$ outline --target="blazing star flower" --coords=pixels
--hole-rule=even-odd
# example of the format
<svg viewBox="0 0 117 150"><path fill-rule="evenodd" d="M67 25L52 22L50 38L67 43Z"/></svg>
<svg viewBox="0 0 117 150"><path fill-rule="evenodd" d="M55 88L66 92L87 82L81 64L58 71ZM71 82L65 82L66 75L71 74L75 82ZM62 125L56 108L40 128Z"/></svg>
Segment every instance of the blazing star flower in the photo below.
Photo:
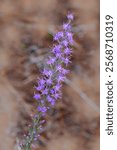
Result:
<svg viewBox="0 0 117 150"><path fill-rule="evenodd" d="M47 88L43 90L42 93L43 95L47 95L48 93L48 89Z"/></svg>
<svg viewBox="0 0 117 150"><path fill-rule="evenodd" d="M36 100L39 100L41 98L40 94L35 94L33 98Z"/></svg>
<svg viewBox="0 0 117 150"><path fill-rule="evenodd" d="M54 40L57 41L61 39L64 35L63 32L59 32L54 36Z"/></svg>
<svg viewBox="0 0 117 150"><path fill-rule="evenodd" d="M69 58L70 57L67 57L63 59L63 63L64 62L66 66L71 62Z"/></svg>
<svg viewBox="0 0 117 150"><path fill-rule="evenodd" d="M56 59L57 58L49 57L49 61L48 59L47 64L51 65L55 63Z"/></svg>
<svg viewBox="0 0 117 150"><path fill-rule="evenodd" d="M57 65L56 70L60 72L62 71L62 66L61 65Z"/></svg>
<svg viewBox="0 0 117 150"><path fill-rule="evenodd" d="M56 100L60 98L61 98L61 94L60 93L56 93L53 95Z"/></svg>
<svg viewBox="0 0 117 150"><path fill-rule="evenodd" d="M69 70L62 68L62 74L65 75L69 73Z"/></svg>
<svg viewBox="0 0 117 150"><path fill-rule="evenodd" d="M40 83L40 85L44 85L45 81L44 79L40 79L38 83Z"/></svg>
<svg viewBox="0 0 117 150"><path fill-rule="evenodd" d="M63 46L68 47L68 43L69 44L67 40L69 39L65 40L62 41Z"/></svg>
<svg viewBox="0 0 117 150"><path fill-rule="evenodd" d="M68 38L69 43L70 41L70 44L73 44L73 37L72 33L68 33L70 32L66 33L66 34Z"/></svg>
<svg viewBox="0 0 117 150"><path fill-rule="evenodd" d="M53 45L50 56L46 59L48 60L44 62L45 65L42 72L41 73L41 77L38 79L37 84L39 85L35 86L36 91L34 95L34 99L36 100L37 104L37 113L33 118L33 123L32 127L29 131L29 133L25 141L22 145L23 149L30 150L31 145L33 142L33 141L38 139L40 135L40 133L42 129L42 123L41 119L47 112L51 107L55 105L56 101L61 98L62 94L61 92L62 82L64 82L66 78L66 76L69 72L69 70L67 68L68 64L71 62L70 59L72 51L71 45L73 45L73 35L71 31L72 31L71 22L72 21L74 17L73 14L69 13L67 16L68 22L63 24L62 29L62 30L57 33L53 38L56 44Z"/></svg>
<svg viewBox="0 0 117 150"><path fill-rule="evenodd" d="M35 86L35 88L37 91L41 91L44 87L44 85L37 85L39 86Z"/></svg>
<svg viewBox="0 0 117 150"><path fill-rule="evenodd" d="M47 111L47 107L43 106L45 107L38 106L38 111L44 113Z"/></svg>
<svg viewBox="0 0 117 150"><path fill-rule="evenodd" d="M64 24L63 25L63 29L67 31L71 29L71 25L67 23L66 23Z"/></svg>
<svg viewBox="0 0 117 150"><path fill-rule="evenodd" d="M64 75L60 74L58 76L58 81L59 83L65 81L65 77L66 78Z"/></svg>
<svg viewBox="0 0 117 150"><path fill-rule="evenodd" d="M71 55L72 51L71 49L67 47L64 51L64 54L69 55Z"/></svg>
<svg viewBox="0 0 117 150"><path fill-rule="evenodd" d="M54 88L56 92L59 91L62 85L58 83L57 83Z"/></svg>
<svg viewBox="0 0 117 150"><path fill-rule="evenodd" d="M74 18L73 14L69 13L67 16L68 20L73 20Z"/></svg>
<svg viewBox="0 0 117 150"><path fill-rule="evenodd" d="M60 45L56 45L52 50L52 51L54 54L61 53L61 50L62 46Z"/></svg>
<svg viewBox="0 0 117 150"><path fill-rule="evenodd" d="M52 85L52 79L50 78L46 80L47 85Z"/></svg>

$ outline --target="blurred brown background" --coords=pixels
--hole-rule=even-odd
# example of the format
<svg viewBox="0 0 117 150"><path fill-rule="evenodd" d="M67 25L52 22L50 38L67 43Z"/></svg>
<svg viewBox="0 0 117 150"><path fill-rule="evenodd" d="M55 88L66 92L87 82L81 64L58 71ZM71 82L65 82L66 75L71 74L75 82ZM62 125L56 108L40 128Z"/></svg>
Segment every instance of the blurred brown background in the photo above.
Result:
<svg viewBox="0 0 117 150"><path fill-rule="evenodd" d="M52 38L51 34L55 33L59 27L63 23L68 10L73 11L75 18L73 25L74 38L76 43L74 46L74 50L71 67L70 66L71 73L63 87L63 97L50 114L48 114L46 127L43 132L39 142L35 149L40 150L99 150L99 0L26 0L0 0L0 150L14 150L16 145L16 141L21 138L27 127L27 123L30 122L30 114L33 110L34 101L32 98L34 90L32 90L38 75L38 71L43 66L44 58L49 51L48 47L52 45Z"/></svg>

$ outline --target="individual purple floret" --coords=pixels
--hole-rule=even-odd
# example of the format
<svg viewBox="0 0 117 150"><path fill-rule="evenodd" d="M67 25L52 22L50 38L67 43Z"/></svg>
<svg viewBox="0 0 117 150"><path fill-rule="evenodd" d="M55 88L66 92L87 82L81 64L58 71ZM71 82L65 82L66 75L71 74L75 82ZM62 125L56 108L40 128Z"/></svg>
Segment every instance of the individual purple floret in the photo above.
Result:
<svg viewBox="0 0 117 150"><path fill-rule="evenodd" d="M37 92L34 96L35 101L36 100L39 100L41 98L40 94L37 94Z"/></svg>
<svg viewBox="0 0 117 150"><path fill-rule="evenodd" d="M48 56L47 61L44 61L45 66L41 73L42 73L40 78L38 79L37 84L35 87L36 92L35 90L34 99L36 100L37 104L37 111L36 115L34 115L33 119L33 123L32 128L31 128L23 145L23 149L25 150L29 150L33 141L34 141L39 138L39 133L41 132L42 126L42 117L46 114L49 109L55 105L56 101L62 97L61 86L62 88L62 82L64 82L66 78L66 76L69 72L69 69L68 71L67 67L71 62L70 57L71 59L72 50L71 46L73 45L73 35L71 31L72 31L71 22L72 21L74 17L73 14L69 13L67 16L68 21L66 22L68 23L64 23L63 26L62 30L55 34L55 35L53 38L56 44L54 44L51 50L50 56ZM44 119L43 124L45 121Z"/></svg>
<svg viewBox="0 0 117 150"><path fill-rule="evenodd" d="M73 14L70 13L69 12L67 16L68 20L73 20L74 18Z"/></svg>
<svg viewBox="0 0 117 150"><path fill-rule="evenodd" d="M45 113L47 110L48 109L44 106L45 107L38 106L38 111L44 113L45 115Z"/></svg>
<svg viewBox="0 0 117 150"><path fill-rule="evenodd" d="M62 38L64 37L64 33L61 31L62 32L58 32L54 37L54 40L57 41L58 41Z"/></svg>

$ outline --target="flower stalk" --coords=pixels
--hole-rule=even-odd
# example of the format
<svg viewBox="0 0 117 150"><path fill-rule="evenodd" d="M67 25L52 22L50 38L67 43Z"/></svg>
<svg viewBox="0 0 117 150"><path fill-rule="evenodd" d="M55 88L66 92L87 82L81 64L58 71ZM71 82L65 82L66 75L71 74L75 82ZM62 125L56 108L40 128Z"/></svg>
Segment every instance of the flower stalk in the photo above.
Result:
<svg viewBox="0 0 117 150"><path fill-rule="evenodd" d="M27 135L25 135L24 139L20 147L21 147L21 150L31 150L31 146L33 142L38 140L42 129L43 123L46 121L41 119L46 115L47 111L53 107L55 105L56 101L62 97L62 91L61 93L62 84L65 80L66 79L66 75L70 72L69 71L67 68L68 66L71 62L70 60L72 52L73 39L73 35L71 29L72 29L71 24L72 19L73 21L74 16L70 13L68 13L67 17L68 21L67 22L63 24L62 30L55 34L53 38L55 44L53 45L50 56L49 55L46 61L46 65L45 65L43 70L41 73L41 77L37 79L37 84L35 87L34 99L36 100L37 104L37 108L36 113L32 118L32 126L30 127Z"/></svg>

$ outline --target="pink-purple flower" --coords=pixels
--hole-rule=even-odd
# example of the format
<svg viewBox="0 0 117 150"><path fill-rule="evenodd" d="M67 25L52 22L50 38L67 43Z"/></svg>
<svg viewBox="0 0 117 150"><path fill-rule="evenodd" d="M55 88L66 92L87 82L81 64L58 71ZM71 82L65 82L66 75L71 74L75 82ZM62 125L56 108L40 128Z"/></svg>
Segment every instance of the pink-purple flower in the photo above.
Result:
<svg viewBox="0 0 117 150"><path fill-rule="evenodd" d="M33 141L34 140L38 139L39 135L39 131L40 131L42 127L41 124L42 124L41 117L43 117L50 108L55 105L56 101L62 97L61 86L62 88L62 82L64 82L66 78L66 76L69 72L69 69L68 71L67 67L71 61L70 59L71 57L72 52L72 48L71 45L73 45L73 38L71 22L72 21L74 17L73 14L69 13L67 16L68 22L63 24L62 30L55 34L55 35L53 38L56 44L53 45L50 56L48 56L47 61L44 61L44 68L41 73L41 77L38 79L37 84L35 87L36 90L33 96L37 103L37 113L34 117L33 121L34 121L31 129L27 137L26 141L23 146L27 146L30 147L30 146Z"/></svg>
<svg viewBox="0 0 117 150"><path fill-rule="evenodd" d="M66 67L68 66L71 61L70 59L72 51L71 45L73 44L73 35L71 31L72 31L71 22L73 19L74 18L72 14L70 12L67 16L68 20L68 22L63 24L63 26L62 30L55 34L54 38L53 38L56 43L53 47L50 55L45 63L46 64L42 72L42 76L39 80L38 78L38 85L36 88L37 92L34 94L34 98L37 100L41 98L46 102L42 103L41 101L39 102L38 111L45 114L45 113L48 109L47 110L47 106L48 108L54 105L57 99L61 98L61 92L62 82L64 82L66 78L66 76L69 72L69 71Z"/></svg>

